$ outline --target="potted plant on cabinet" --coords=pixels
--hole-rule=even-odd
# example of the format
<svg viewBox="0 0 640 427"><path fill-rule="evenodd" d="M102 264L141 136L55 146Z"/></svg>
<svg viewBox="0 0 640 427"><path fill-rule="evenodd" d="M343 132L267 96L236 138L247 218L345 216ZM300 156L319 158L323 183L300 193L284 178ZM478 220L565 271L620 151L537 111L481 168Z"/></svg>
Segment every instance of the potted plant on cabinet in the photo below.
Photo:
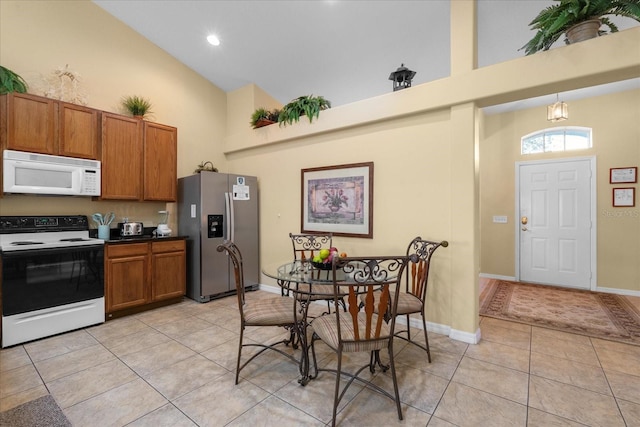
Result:
<svg viewBox="0 0 640 427"><path fill-rule="evenodd" d="M146 114L150 113L151 103L146 99L135 95L124 97L122 100L123 105L134 117L138 118L143 119Z"/></svg>
<svg viewBox="0 0 640 427"><path fill-rule="evenodd" d="M538 33L525 45L520 49L525 49L525 54L529 55L542 50L547 50L565 33L565 44L574 43L602 35L608 32L618 32L618 27L609 20L608 15L628 17L640 22L640 0L555 0L559 3L543 9L529 25ZM606 26L610 30L600 30L601 26Z"/></svg>
<svg viewBox="0 0 640 427"><path fill-rule="evenodd" d="M276 123L278 119L280 113L280 109L268 110L262 107L255 110L251 117L250 123L254 129Z"/></svg>
<svg viewBox="0 0 640 427"><path fill-rule="evenodd" d="M279 125L290 125L294 122L298 122L303 115L308 116L310 123L315 118L319 118L319 112L326 109L331 108L331 102L320 96L309 95L296 98L284 106L280 112L278 119Z"/></svg>
<svg viewBox="0 0 640 427"><path fill-rule="evenodd" d="M4 67L0 66L0 94L4 94L12 92L25 93L27 92L28 85L21 76L10 70Z"/></svg>

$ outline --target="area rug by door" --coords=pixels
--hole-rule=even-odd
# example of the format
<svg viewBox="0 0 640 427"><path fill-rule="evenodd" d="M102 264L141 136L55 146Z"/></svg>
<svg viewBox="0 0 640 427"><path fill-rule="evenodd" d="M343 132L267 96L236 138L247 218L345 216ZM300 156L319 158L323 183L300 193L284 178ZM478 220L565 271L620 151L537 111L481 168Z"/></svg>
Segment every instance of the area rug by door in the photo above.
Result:
<svg viewBox="0 0 640 427"><path fill-rule="evenodd" d="M640 346L640 311L624 297L613 294L587 291L543 285L527 284L496 280L486 285L481 294L480 315L589 336L632 344Z"/></svg>

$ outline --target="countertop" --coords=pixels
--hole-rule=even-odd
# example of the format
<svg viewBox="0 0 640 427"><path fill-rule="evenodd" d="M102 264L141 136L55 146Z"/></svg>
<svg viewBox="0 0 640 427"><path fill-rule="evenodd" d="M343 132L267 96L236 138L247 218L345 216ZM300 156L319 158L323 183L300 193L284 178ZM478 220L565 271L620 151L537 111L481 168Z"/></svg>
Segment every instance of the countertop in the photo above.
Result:
<svg viewBox="0 0 640 427"><path fill-rule="evenodd" d="M105 244L115 244L138 243L154 241L179 240L183 240L188 238L189 236L179 235L164 237L156 237L150 233L156 228L150 228L144 227L144 234L140 236L122 237L119 234L119 230L112 228L111 230L110 239L104 240ZM89 229L89 237L97 238L97 229Z"/></svg>

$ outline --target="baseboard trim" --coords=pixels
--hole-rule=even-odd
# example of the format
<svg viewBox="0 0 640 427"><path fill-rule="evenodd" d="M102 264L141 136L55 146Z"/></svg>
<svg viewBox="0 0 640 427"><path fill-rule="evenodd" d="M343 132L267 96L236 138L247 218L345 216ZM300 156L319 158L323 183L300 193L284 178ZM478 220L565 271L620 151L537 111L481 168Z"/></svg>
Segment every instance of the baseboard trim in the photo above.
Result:
<svg viewBox="0 0 640 427"><path fill-rule="evenodd" d="M463 331L456 330L452 329L449 335L449 338L460 341L470 344L478 344L481 339L481 332L479 327L475 334Z"/></svg>
<svg viewBox="0 0 640 427"><path fill-rule="evenodd" d="M514 281L516 280L514 276L492 275L494 274L479 273L479 277L484 278L509 281Z"/></svg>
<svg viewBox="0 0 640 427"><path fill-rule="evenodd" d="M277 294L281 294L281 288L278 286L267 285L263 284L259 284L259 290L262 290L268 292Z"/></svg>
<svg viewBox="0 0 640 427"><path fill-rule="evenodd" d="M636 291L616 288L615 288L596 287L596 292L608 293L626 296L629 296L640 297L640 291Z"/></svg>

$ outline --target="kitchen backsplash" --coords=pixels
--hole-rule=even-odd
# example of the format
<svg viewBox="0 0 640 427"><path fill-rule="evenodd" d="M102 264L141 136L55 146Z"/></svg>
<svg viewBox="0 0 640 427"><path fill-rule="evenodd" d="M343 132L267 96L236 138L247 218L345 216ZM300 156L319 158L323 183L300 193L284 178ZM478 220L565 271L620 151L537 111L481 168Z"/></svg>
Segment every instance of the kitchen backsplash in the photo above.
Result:
<svg viewBox="0 0 640 427"><path fill-rule="evenodd" d="M126 217L130 221L142 222L145 227L156 226L161 219L160 210L169 210L169 227L177 232L177 209L175 203L155 202L96 201L92 201L90 197L52 196L37 196L5 194L0 200L0 216L27 215L88 215L91 230L98 227L91 219L91 214L98 212L104 215L114 211L115 217L111 225L112 229L117 227L117 223L122 222Z"/></svg>

